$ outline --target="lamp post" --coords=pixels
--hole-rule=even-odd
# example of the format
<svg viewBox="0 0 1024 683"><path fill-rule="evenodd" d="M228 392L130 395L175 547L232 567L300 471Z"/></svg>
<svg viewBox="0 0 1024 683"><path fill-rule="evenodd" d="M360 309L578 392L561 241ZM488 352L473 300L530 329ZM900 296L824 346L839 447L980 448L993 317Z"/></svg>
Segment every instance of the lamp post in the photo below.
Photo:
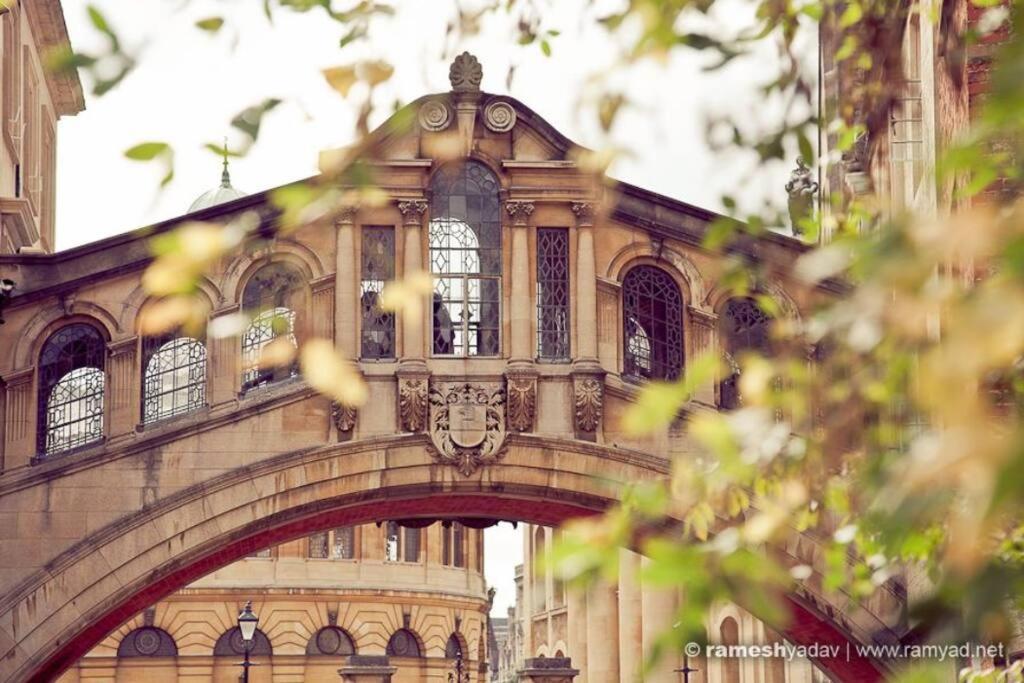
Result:
<svg viewBox="0 0 1024 683"><path fill-rule="evenodd" d="M690 679L690 675L699 671L699 669L691 668L689 664L689 656L684 653L684 663L682 668L674 670L676 672L682 675L684 683L689 683Z"/></svg>
<svg viewBox="0 0 1024 683"><path fill-rule="evenodd" d="M470 673L467 671L463 671L463 653L462 653L461 644L456 651L455 664L455 671L448 674L448 683L469 683L470 679Z"/></svg>
<svg viewBox="0 0 1024 683"><path fill-rule="evenodd" d="M243 641L244 659L242 665L243 669L242 682L249 683L249 668L254 665L250 663L250 654L253 644L253 638L258 624L259 618L252 610L251 601L247 601L237 620L238 627Z"/></svg>

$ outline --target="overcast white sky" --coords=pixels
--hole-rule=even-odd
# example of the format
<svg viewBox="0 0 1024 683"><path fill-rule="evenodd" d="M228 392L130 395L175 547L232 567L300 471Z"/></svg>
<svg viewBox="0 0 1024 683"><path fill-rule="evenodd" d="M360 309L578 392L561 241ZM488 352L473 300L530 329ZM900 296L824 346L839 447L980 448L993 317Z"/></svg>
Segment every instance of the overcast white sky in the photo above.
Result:
<svg viewBox="0 0 1024 683"><path fill-rule="evenodd" d="M100 99L87 97L87 111L59 123L57 248L64 249L182 214L196 196L219 183L219 161L201 146L231 134L228 122L240 110L271 95L287 101L267 117L258 146L245 158L231 162L234 186L251 193L316 173L319 150L351 143L355 112L324 83L320 69L364 58L385 59L397 67L394 79L379 93L383 102L410 101L425 93L449 90L444 28L455 7L449 0L395 0L396 16L376 23L368 44L338 49L343 29L317 11L300 17L280 11L273 27L265 20L258 0L92 0L107 16L130 50L140 50L142 65L115 90ZM637 104L624 112L613 130L614 142L632 153L611 170L615 177L706 208L719 209L720 194L737 191L752 205L769 196L781 202L789 165L779 163L753 179L745 175L752 165L749 157L712 155L703 142L705 115L715 111L749 112L752 122L767 109L752 86L771 71L771 50L710 75L701 71L705 57L680 51L663 65L643 65L613 82ZM561 0L545 14L543 27L561 30L549 59L535 46L519 47L512 41L512 18L490 17L479 37L451 46L449 53L471 50L484 65L484 90L516 96L576 142L593 148L604 146L591 112L578 110L577 94L585 88L586 79L614 59L605 34L583 19L585 0ZM499 589L494 612L502 616L512 597L512 567L522 559L518 533L506 525L489 533L487 576ZM158 196L159 170L123 159L123 150L147 140L164 140L175 147L177 178ZM63 0L73 47L90 52L102 44L86 18L87 0ZM193 27L195 20L215 15L227 16L230 24L217 38L203 35ZM729 23L743 14L743 0L730 0ZM508 65L518 65L510 90L505 87Z"/></svg>

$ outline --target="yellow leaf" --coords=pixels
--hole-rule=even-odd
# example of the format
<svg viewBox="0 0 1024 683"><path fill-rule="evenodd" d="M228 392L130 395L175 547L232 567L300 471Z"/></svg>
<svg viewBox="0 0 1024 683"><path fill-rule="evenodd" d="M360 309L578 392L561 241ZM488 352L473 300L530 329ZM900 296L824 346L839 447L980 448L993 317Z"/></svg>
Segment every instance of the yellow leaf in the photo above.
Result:
<svg viewBox="0 0 1024 683"><path fill-rule="evenodd" d="M319 392L345 405L357 407L365 403L368 392L365 382L352 362L341 357L335 350L332 342L325 339L313 339L303 345L300 355L300 361L302 372L309 384Z"/></svg>
<svg viewBox="0 0 1024 683"><path fill-rule="evenodd" d="M390 79L393 74L394 70L393 66L386 62L381 60L361 62L357 67L358 78L365 82L371 87L373 87Z"/></svg>
<svg viewBox="0 0 1024 683"><path fill-rule="evenodd" d="M356 68L353 66L341 66L324 69L322 73L330 86L344 97L347 97L352 86L359 80L356 74Z"/></svg>

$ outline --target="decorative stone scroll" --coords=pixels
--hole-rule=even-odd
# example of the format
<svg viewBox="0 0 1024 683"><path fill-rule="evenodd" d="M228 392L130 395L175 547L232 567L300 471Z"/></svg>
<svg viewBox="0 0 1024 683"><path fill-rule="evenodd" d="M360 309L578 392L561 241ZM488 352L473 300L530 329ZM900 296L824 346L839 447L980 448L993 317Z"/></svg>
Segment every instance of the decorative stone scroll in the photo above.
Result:
<svg viewBox="0 0 1024 683"><path fill-rule="evenodd" d="M533 202L523 201L509 201L505 203L506 210L512 220L513 225L518 226L526 226L530 216L534 210L534 206Z"/></svg>
<svg viewBox="0 0 1024 683"><path fill-rule="evenodd" d="M517 121L517 115L515 110L509 102L499 101L490 102L484 109L484 123L487 128L493 132L502 133L510 131L515 125Z"/></svg>
<svg viewBox="0 0 1024 683"><path fill-rule="evenodd" d="M442 100L435 99L426 101L420 108L418 114L418 119L421 127L428 131L437 132L445 130L451 122L452 114L448 105Z"/></svg>
<svg viewBox="0 0 1024 683"><path fill-rule="evenodd" d="M403 217L403 225L411 225L420 226L422 223L422 218L426 212L429 204L424 200L404 200L398 202L398 208Z"/></svg>
<svg viewBox="0 0 1024 683"><path fill-rule="evenodd" d="M578 226L583 227L593 226L596 207L593 202L572 202L571 209L576 216Z"/></svg>
<svg viewBox="0 0 1024 683"><path fill-rule="evenodd" d="M464 52L456 57L450 67L449 78L453 92L479 92L482 79L482 67L477 58L468 52Z"/></svg>
<svg viewBox="0 0 1024 683"><path fill-rule="evenodd" d="M428 414L428 380L424 378L399 378L399 418L401 431L408 432L422 432L426 426Z"/></svg>
<svg viewBox="0 0 1024 683"><path fill-rule="evenodd" d="M354 407L345 405L335 401L331 405L331 417L340 437L350 435L356 425L357 417L357 411Z"/></svg>
<svg viewBox="0 0 1024 683"><path fill-rule="evenodd" d="M430 388L430 436L433 447L432 454L438 462L455 466L464 476L469 476L485 465L494 463L503 456L506 438L505 417L505 391L499 386L487 384L450 384Z"/></svg>
<svg viewBox="0 0 1024 683"><path fill-rule="evenodd" d="M533 430L536 413L537 389L537 378L535 374L506 374L507 405L507 424L509 429L516 432L528 432Z"/></svg>
<svg viewBox="0 0 1024 683"><path fill-rule="evenodd" d="M581 375L574 378L574 413L575 425L577 432L592 434L598 430L603 412L603 379L593 375Z"/></svg>

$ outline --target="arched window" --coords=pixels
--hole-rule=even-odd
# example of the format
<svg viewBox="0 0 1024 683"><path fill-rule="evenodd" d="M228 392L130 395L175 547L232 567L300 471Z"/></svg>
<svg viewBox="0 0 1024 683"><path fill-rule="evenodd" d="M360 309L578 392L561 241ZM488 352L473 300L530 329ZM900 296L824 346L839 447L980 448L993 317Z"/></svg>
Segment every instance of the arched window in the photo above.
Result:
<svg viewBox="0 0 1024 683"><path fill-rule="evenodd" d="M663 380L675 380L681 375L684 359L683 328L683 308L680 290L671 276L657 267L642 265L631 269L623 280L624 374L636 378Z"/></svg>
<svg viewBox="0 0 1024 683"><path fill-rule="evenodd" d="M501 243L501 219L498 180L486 166L478 162L470 161L442 168L432 179L429 233L430 265L435 281L433 311L432 350L437 355L474 356L495 356L500 353Z"/></svg>
<svg viewBox="0 0 1024 683"><path fill-rule="evenodd" d="M726 410L736 409L740 406L739 381L740 368L738 362L739 355L746 351L756 351L767 354L770 349L770 318L752 297L738 297L727 300L720 317L720 328L728 374L719 384L719 407Z"/></svg>
<svg viewBox="0 0 1024 683"><path fill-rule="evenodd" d="M353 641L347 632L335 626L327 626L316 632L310 639L307 645L306 654L316 656L345 656L355 654L355 647Z"/></svg>
<svg viewBox="0 0 1024 683"><path fill-rule="evenodd" d="M76 323L61 328L47 340L40 354L38 376L38 424L37 445L39 454L51 455L68 451L101 440L103 436L106 344L100 332L90 324Z"/></svg>
<svg viewBox="0 0 1024 683"><path fill-rule="evenodd" d="M121 658L146 657L172 657L177 656L178 650L174 639L165 631L156 627L146 626L132 631L124 637L118 647L117 656Z"/></svg>
<svg viewBox="0 0 1024 683"><path fill-rule="evenodd" d="M207 355L205 345L200 340L172 334L144 338L142 344L143 368L142 422L146 424L188 413L206 405L206 375Z"/></svg>
<svg viewBox="0 0 1024 683"><path fill-rule="evenodd" d="M449 659L456 659L464 655L462 645L458 635L454 633L452 633L447 641L445 649L445 657Z"/></svg>
<svg viewBox="0 0 1024 683"><path fill-rule="evenodd" d="M391 637L387 645L386 652L387 656L400 657L412 657L417 658L422 656L418 640L414 634L408 629L402 628L395 632Z"/></svg>
<svg viewBox="0 0 1024 683"><path fill-rule="evenodd" d="M734 618L730 617L726 617L720 624L720 644L727 646L739 644L739 629L738 624ZM722 671L722 679L723 683L740 683L740 658L728 656L721 659Z"/></svg>
<svg viewBox="0 0 1024 683"><path fill-rule="evenodd" d="M215 644L213 652L213 656L240 656L245 654L245 644L241 632L236 625L221 635ZM261 630L257 629L254 634L250 652L250 656L272 656L272 647L268 638Z"/></svg>
<svg viewBox="0 0 1024 683"><path fill-rule="evenodd" d="M243 292L242 309L251 319L242 339L242 353L244 366L243 391L295 376L299 373L297 363L292 362L274 367L261 367L260 362L263 349L280 338L297 347L296 326L296 315L304 306L305 285L303 276L296 268L286 263L278 262L263 267L249 279Z"/></svg>

